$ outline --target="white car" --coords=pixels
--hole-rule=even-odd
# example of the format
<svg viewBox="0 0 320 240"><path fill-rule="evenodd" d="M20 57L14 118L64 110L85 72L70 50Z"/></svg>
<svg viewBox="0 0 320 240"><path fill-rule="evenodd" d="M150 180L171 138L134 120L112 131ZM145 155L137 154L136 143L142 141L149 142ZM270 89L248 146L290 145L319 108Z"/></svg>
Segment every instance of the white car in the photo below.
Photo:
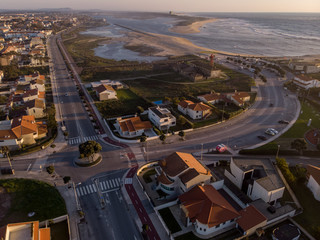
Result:
<svg viewBox="0 0 320 240"><path fill-rule="evenodd" d="M268 128L265 132L267 134L273 136L279 133L278 132L278 131L272 128Z"/></svg>

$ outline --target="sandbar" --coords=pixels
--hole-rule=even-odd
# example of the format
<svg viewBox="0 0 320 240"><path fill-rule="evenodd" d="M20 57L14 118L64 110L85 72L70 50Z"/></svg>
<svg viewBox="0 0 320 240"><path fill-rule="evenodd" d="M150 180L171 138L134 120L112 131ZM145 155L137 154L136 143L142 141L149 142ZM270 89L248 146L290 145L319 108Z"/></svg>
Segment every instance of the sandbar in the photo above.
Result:
<svg viewBox="0 0 320 240"><path fill-rule="evenodd" d="M198 33L200 32L200 28L206 24L209 23L219 20L216 18L211 18L206 20L201 21L197 21L185 26L183 26L177 25L170 28L169 31L182 34L187 34Z"/></svg>

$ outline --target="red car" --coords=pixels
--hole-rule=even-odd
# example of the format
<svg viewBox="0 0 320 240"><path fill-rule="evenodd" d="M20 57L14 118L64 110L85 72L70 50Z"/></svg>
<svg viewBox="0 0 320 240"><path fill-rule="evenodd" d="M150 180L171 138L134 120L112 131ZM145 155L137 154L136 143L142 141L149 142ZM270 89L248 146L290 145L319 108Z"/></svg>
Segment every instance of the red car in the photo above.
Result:
<svg viewBox="0 0 320 240"><path fill-rule="evenodd" d="M225 152L227 149L227 148L224 144L220 144L216 147L216 151L220 152L221 153Z"/></svg>

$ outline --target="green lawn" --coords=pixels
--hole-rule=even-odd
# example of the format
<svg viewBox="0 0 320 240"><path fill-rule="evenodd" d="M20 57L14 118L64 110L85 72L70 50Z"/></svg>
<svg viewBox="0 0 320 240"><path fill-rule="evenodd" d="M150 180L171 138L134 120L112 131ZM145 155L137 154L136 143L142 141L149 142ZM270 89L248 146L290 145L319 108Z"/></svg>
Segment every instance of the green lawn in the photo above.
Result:
<svg viewBox="0 0 320 240"><path fill-rule="evenodd" d="M5 180L0 180L0 186L6 189L6 192L10 194L11 198L11 206L4 219L0 222L0 226L13 222L33 221L36 220L42 221L47 219L51 219L59 216L64 215L67 213L65 204L64 200L56 189L50 185L46 183L35 180L23 179L7 179ZM35 215L32 217L28 217L27 214L31 212L35 212Z"/></svg>
<svg viewBox="0 0 320 240"><path fill-rule="evenodd" d="M103 117L108 118L127 115L134 114L137 112L137 106L141 106L142 107L146 110L147 108L151 106L151 104L146 101L135 94L130 90L128 89L119 89L121 90L117 90L117 94L118 100L111 100L99 102L95 103L98 109L103 116Z"/></svg>
<svg viewBox="0 0 320 240"><path fill-rule="evenodd" d="M166 224L171 233L175 233L180 231L181 229L181 228L176 220L173 215L170 209L169 208L166 208L159 210L159 212L162 218Z"/></svg>
<svg viewBox="0 0 320 240"><path fill-rule="evenodd" d="M292 184L290 185L295 194L303 208L303 213L294 218L297 222L303 226L311 235L314 235L315 233L313 228L316 227L320 226L320 202L315 199L312 193L307 187L305 183L301 183L297 182L298 183ZM294 170L293 172L291 167L290 169L295 176L295 172Z"/></svg>
<svg viewBox="0 0 320 240"><path fill-rule="evenodd" d="M285 133L280 137L283 138L302 138L307 131L315 127L319 128L320 126L320 116L316 116L315 114L320 114L318 110L313 106L306 102L301 104L301 109L303 113L301 114L295 124ZM310 127L307 126L309 119L312 119L312 123Z"/></svg>

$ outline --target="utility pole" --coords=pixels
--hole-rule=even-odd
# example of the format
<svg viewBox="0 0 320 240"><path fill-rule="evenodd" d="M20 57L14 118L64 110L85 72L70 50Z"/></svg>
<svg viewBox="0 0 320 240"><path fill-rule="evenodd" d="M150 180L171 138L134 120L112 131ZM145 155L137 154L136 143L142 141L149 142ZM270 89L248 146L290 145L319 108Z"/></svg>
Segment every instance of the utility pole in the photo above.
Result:
<svg viewBox="0 0 320 240"><path fill-rule="evenodd" d="M276 159L277 159L279 155L280 145L278 145L278 147L276 155Z"/></svg>

